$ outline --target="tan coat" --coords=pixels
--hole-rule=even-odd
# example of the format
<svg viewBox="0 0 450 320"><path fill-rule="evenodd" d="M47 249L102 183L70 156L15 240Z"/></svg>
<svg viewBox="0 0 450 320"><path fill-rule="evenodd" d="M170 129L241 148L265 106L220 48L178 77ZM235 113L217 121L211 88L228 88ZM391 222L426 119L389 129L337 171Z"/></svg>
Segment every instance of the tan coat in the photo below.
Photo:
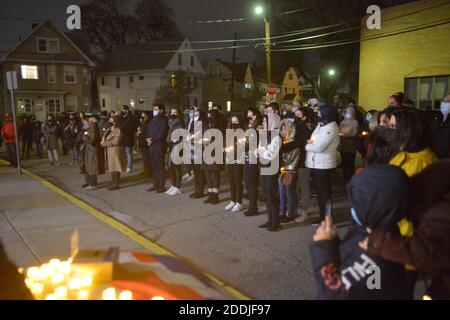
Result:
<svg viewBox="0 0 450 320"><path fill-rule="evenodd" d="M125 162L125 158L123 149L122 145L122 141L123 137L120 128L116 127L109 127L105 132L102 139L101 145L106 148L108 168L108 172L124 172L126 167Z"/></svg>

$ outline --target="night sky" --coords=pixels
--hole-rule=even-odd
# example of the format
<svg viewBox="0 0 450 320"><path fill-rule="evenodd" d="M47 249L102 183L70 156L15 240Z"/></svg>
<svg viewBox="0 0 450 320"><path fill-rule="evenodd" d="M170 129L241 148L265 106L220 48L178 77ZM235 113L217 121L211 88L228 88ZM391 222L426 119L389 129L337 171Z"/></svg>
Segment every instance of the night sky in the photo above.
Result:
<svg viewBox="0 0 450 320"><path fill-rule="evenodd" d="M181 32L192 40L201 40L232 39L234 32L238 32L238 37L245 38L262 37L264 33L264 22L256 19L248 20L244 22L207 24L187 24L191 21L224 19L243 18L252 16L252 9L256 1L250 0L165 0L175 11L177 23ZM50 20L61 30L65 31L66 9L70 4L81 4L87 0L0 0L0 51L4 51L14 46L20 36L24 37L31 29L32 20ZM231 60L232 50L220 50L213 53L200 55L201 59L210 59L218 57ZM257 58L253 50L245 49L239 49L237 53L238 60L253 60ZM131 0L129 5L133 5L136 0ZM0 52L0 56L4 54Z"/></svg>

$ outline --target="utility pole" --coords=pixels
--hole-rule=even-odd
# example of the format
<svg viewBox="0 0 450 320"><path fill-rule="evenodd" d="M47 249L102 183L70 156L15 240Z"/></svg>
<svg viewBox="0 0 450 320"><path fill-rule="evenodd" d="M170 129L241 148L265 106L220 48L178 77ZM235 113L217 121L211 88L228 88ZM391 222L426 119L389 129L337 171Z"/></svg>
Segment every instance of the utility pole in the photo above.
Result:
<svg viewBox="0 0 450 320"><path fill-rule="evenodd" d="M268 18L264 17L265 27L266 38L265 41L266 51L267 71L267 78L268 84L272 84L271 69L271 39L270 24L270 20L268 20Z"/></svg>
<svg viewBox="0 0 450 320"><path fill-rule="evenodd" d="M234 36L234 41L232 55L232 61L231 80L231 93L230 91L231 97L230 96L231 105L231 112L233 109L234 105L235 91L234 93L235 74L236 53L236 46L237 34L235 31Z"/></svg>
<svg viewBox="0 0 450 320"><path fill-rule="evenodd" d="M17 167L19 175L22 174L21 167L21 162L19 149L18 132L17 128L16 111L14 95L14 90L18 88L17 83L17 76L16 71L10 71L6 73L7 75L7 87L10 91L11 101L11 106L13 118L13 122L15 138L16 151L15 149L16 155Z"/></svg>

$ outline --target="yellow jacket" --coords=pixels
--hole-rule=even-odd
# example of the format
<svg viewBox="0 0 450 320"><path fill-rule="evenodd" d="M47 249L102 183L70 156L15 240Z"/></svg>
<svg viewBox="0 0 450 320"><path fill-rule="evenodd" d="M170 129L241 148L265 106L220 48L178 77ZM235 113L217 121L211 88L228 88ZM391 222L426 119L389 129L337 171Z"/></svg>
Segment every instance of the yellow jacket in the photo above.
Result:
<svg viewBox="0 0 450 320"><path fill-rule="evenodd" d="M427 167L432 164L438 161L437 157L432 150L428 148L416 153L411 153L402 151L395 156L390 160L390 164L396 166L400 168L410 177L414 176L422 171ZM413 227L411 222L405 218L398 223L401 235L404 237L411 237L413 234ZM404 266L410 270L414 270L413 266L407 265Z"/></svg>

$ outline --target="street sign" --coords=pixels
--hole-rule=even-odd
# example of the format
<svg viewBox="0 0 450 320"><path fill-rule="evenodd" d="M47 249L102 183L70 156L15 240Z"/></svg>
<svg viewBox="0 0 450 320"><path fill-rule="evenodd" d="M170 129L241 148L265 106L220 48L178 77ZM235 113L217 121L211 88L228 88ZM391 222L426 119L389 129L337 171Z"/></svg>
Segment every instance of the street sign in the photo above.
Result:
<svg viewBox="0 0 450 320"><path fill-rule="evenodd" d="M7 86L8 90L15 90L18 88L17 81L17 76L16 71L10 71L8 72L7 73Z"/></svg>

